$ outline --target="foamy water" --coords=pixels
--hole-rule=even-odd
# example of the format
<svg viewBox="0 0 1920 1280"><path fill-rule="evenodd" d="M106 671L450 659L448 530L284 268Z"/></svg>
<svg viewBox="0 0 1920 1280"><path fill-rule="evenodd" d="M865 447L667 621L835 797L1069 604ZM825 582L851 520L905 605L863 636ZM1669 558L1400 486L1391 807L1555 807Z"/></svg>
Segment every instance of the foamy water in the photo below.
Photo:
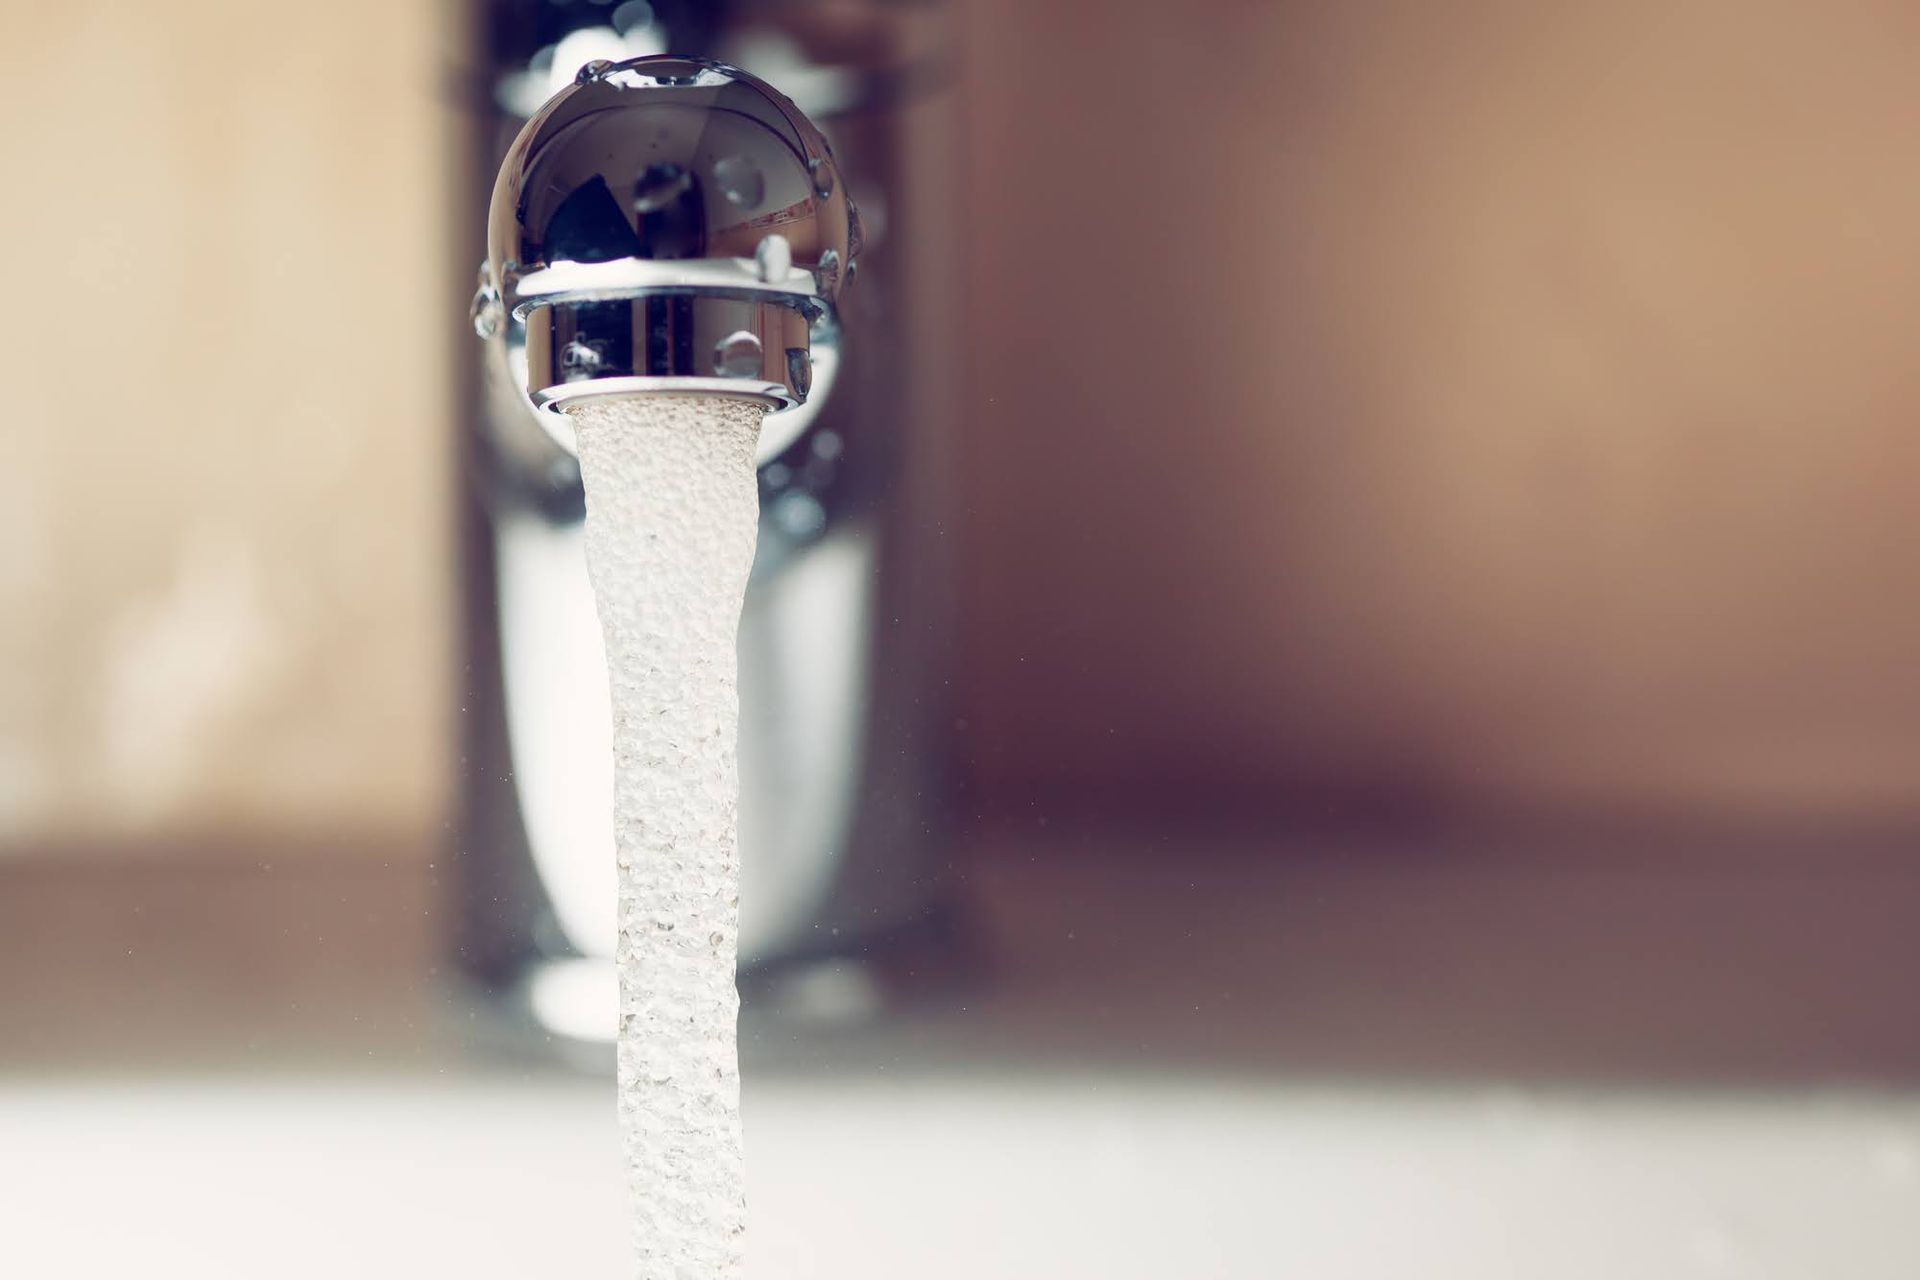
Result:
<svg viewBox="0 0 1920 1280"><path fill-rule="evenodd" d="M714 397L655 396L590 401L568 410L575 422L587 498L586 555L605 637L612 692L619 905L619 1112L625 1136L638 1275L643 1280L720 1280L743 1275L746 1216L738 1070L736 964L738 911L736 633L756 541L758 502L753 455L764 409L754 402Z"/></svg>

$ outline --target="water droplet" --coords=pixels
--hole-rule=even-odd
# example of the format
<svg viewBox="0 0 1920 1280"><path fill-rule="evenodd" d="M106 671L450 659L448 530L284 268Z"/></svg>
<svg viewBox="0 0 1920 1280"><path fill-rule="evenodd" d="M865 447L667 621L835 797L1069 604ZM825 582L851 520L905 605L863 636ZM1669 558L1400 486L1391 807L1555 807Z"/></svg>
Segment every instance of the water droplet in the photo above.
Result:
<svg viewBox="0 0 1920 1280"><path fill-rule="evenodd" d="M831 294L840 283L841 261L839 253L831 248L821 254L817 268L821 291Z"/></svg>
<svg viewBox="0 0 1920 1280"><path fill-rule="evenodd" d="M574 337L562 350L561 363L565 380L573 381L597 377L604 360L600 344Z"/></svg>
<svg viewBox="0 0 1920 1280"><path fill-rule="evenodd" d="M728 155L716 161L712 169L714 180L727 200L736 207L749 210L760 204L764 194L764 178L759 168L744 156Z"/></svg>
<svg viewBox="0 0 1920 1280"><path fill-rule="evenodd" d="M692 185L692 175L680 166L672 163L658 163L648 167L635 182L633 204L638 213L651 213L667 207L680 198Z"/></svg>
<svg viewBox="0 0 1920 1280"><path fill-rule="evenodd" d="M810 539L823 531L826 523L826 512L820 501L811 494L800 491L790 491L781 496L773 505L771 514L774 524L790 537L797 539Z"/></svg>
<svg viewBox="0 0 1920 1280"><path fill-rule="evenodd" d="M651 26L654 20L654 15L650 4L645 0L628 0L614 9L610 17L610 23L618 33L624 36L636 28Z"/></svg>
<svg viewBox="0 0 1920 1280"><path fill-rule="evenodd" d="M597 79L615 64L610 59L593 59L583 64L576 73L575 84L587 84Z"/></svg>
<svg viewBox="0 0 1920 1280"><path fill-rule="evenodd" d="M716 375L724 377L753 377L761 372L763 351L761 341L752 332L741 330L729 335L716 344L714 352L714 368Z"/></svg>
<svg viewBox="0 0 1920 1280"><path fill-rule="evenodd" d="M823 199L830 197L835 189L835 180L832 167L826 160L815 158L808 161L808 168L813 180L813 185L816 195Z"/></svg>
<svg viewBox="0 0 1920 1280"><path fill-rule="evenodd" d="M475 293L470 306L470 318L476 335L483 340L492 338L500 327L502 309L500 296L490 283L482 283Z"/></svg>
<svg viewBox="0 0 1920 1280"><path fill-rule="evenodd" d="M812 363L809 348L788 348L786 353L787 357L788 383L803 403L810 392L812 375Z"/></svg>
<svg viewBox="0 0 1920 1280"><path fill-rule="evenodd" d="M783 235L775 233L765 236L757 246L755 256L759 279L763 282L774 283L784 281L791 270L791 245Z"/></svg>
<svg viewBox="0 0 1920 1280"><path fill-rule="evenodd" d="M867 230L860 220L860 207L850 200L847 203L847 269L851 274L854 260L860 256L860 251L867 247Z"/></svg>

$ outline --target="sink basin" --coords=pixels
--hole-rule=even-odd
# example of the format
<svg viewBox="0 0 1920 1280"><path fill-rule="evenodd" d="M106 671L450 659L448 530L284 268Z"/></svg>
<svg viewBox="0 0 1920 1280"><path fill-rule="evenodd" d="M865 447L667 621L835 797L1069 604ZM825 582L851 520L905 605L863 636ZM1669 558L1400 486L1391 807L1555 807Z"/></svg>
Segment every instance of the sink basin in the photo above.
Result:
<svg viewBox="0 0 1920 1280"><path fill-rule="evenodd" d="M748 1104L756 1280L914 1280L1312 1277L1319 1280L1617 1279L1622 1276L1907 1277L1920 1273L1920 1102L1846 1095L1540 1094L1513 1090L1338 1088L1196 1077L1057 1073L889 1074L875 1069L853 1078L784 1077L751 1083ZM0 1085L0 1202L9 1206L0 1270L34 1276L460 1277L468 1279L626 1275L616 1134L607 1084L579 1077L541 1074L78 1084L18 1080Z"/></svg>

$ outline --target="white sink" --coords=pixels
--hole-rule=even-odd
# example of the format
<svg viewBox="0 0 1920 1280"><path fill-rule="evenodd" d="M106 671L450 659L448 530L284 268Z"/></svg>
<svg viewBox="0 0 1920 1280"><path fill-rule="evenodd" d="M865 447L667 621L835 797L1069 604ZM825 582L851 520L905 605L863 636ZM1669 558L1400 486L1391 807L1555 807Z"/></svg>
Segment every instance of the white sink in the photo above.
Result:
<svg viewBox="0 0 1920 1280"><path fill-rule="evenodd" d="M1029 1073L891 1078L871 1071L852 1077L750 1081L748 1115L756 1280L1076 1280L1286 1277L1290 1280L1568 1280L1706 1276L1909 1280L1920 1273L1920 1101L1847 1096L1602 1095L1471 1090L1332 1089L1206 1079ZM109 1083L0 1082L0 1274L27 1277L404 1277L519 1280L627 1276L616 1138L608 1086L593 1080L547 1075Z"/></svg>

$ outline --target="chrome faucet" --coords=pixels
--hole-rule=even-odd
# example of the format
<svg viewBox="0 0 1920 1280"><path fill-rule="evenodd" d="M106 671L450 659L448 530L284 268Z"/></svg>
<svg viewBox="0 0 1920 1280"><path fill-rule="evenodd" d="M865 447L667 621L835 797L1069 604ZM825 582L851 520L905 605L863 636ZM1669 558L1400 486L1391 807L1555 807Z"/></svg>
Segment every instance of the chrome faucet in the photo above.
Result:
<svg viewBox="0 0 1920 1280"><path fill-rule="evenodd" d="M579 481L567 401L652 390L750 396L771 405L759 443L762 537L740 629L742 980L825 957L862 953L891 937L947 932L950 910L929 804L942 790L915 724L939 699L880 656L887 583L886 458L867 420L887 383L877 379L830 407L841 373L839 304L863 253L863 231L840 160L800 107L758 78L716 60L655 55L591 59L527 120L500 163L472 320L488 351L475 443L485 518L474 521L475 633L460 945L467 970L550 1035L592 1043L613 1035L614 874L608 693L598 625L584 564Z"/></svg>
<svg viewBox="0 0 1920 1280"><path fill-rule="evenodd" d="M583 397L668 391L750 397L772 406L760 456L769 461L807 429L805 408L814 392L814 348L835 343L834 304L856 268L861 239L859 217L826 139L790 100L748 73L710 60L651 55L622 61L594 60L530 119L502 162L489 213L488 254L471 310L477 334L492 341L540 423L571 453L572 428L560 406Z"/></svg>

